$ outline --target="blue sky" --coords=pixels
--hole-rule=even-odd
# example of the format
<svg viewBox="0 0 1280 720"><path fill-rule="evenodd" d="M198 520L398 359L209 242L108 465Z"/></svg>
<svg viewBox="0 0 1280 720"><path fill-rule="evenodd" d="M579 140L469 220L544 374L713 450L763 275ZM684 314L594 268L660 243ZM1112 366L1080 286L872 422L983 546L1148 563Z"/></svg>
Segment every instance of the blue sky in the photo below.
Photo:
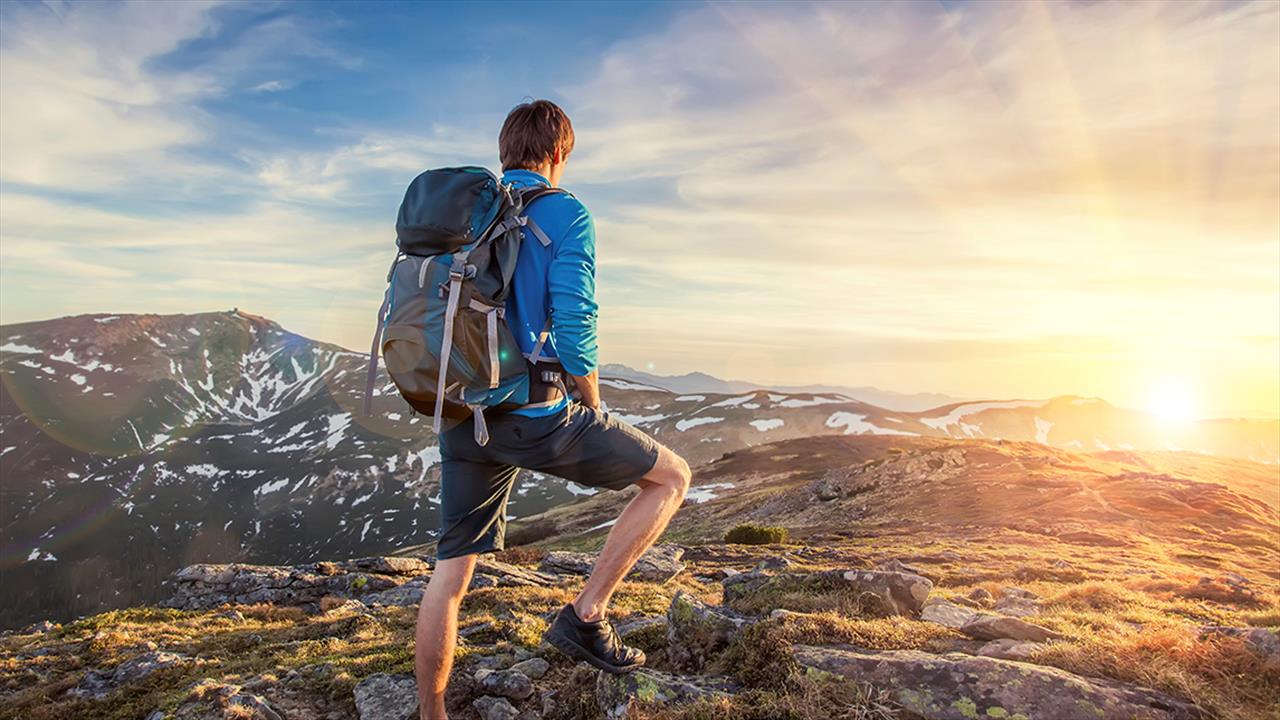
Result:
<svg viewBox="0 0 1280 720"><path fill-rule="evenodd" d="M404 184L426 166L496 163L496 132L507 110L527 96L552 98L572 115L579 139L563 182L593 209L599 233L602 359L673 373L695 370L777 384L824 382L993 397L1086 393L1137 406L1181 402L1209 415L1275 415L1280 404L1280 210L1280 5L1271 2L1085 3L39 3L0 4L0 321L11 322L87 312L194 312L237 307L271 317L297 332L356 348L365 346L392 242L392 221Z"/></svg>

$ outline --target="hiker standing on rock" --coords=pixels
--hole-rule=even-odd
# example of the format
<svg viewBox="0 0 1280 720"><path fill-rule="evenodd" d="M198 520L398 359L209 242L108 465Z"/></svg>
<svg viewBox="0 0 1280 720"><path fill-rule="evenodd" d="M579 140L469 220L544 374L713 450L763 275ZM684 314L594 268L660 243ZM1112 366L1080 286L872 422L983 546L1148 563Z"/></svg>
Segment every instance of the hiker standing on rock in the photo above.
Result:
<svg viewBox="0 0 1280 720"><path fill-rule="evenodd" d="M557 187L575 140L570 120L558 106L544 99L518 105L506 118L498 139L503 174L497 186L506 203L476 241L451 253L397 258L387 306L383 349L389 372L411 405L436 403L435 415L451 426L440 431L442 526L438 537L437 562L419 608L416 635L416 674L423 720L446 718L444 698L455 647L459 606L469 585L478 554L503 550L507 501L520 467L555 476L586 486L619 490L635 484L640 490L617 519L582 591L557 614L544 639L569 656L610 672L627 672L644 664L641 650L623 645L605 616L612 594L643 552L655 542L683 501L692 475L686 461L651 437L599 408L594 222L583 203ZM427 303L450 297L442 357L431 384L411 377L432 355L421 350L422 329L398 330L396 316L411 302L391 297L403 286L408 294L427 292ZM485 172L481 168L426 172L411 185L397 225L400 250L411 255L414 241L432 242L440 222L415 219L440 196L440 188L471 180L459 171ZM450 393L448 382L468 384L455 365L471 366L468 343L479 344L474 368L482 376L479 391ZM493 279L490 301L505 294L505 302L492 304L465 295L468 280L482 293L486 279ZM498 348L505 338L499 320L511 331L519 355ZM469 321L468 311L476 318L476 333L453 329ZM492 262L506 249L517 262ZM427 309L425 335L431 343L431 309ZM514 374L506 369L509 354L517 364ZM488 185L472 194L485 198Z"/></svg>

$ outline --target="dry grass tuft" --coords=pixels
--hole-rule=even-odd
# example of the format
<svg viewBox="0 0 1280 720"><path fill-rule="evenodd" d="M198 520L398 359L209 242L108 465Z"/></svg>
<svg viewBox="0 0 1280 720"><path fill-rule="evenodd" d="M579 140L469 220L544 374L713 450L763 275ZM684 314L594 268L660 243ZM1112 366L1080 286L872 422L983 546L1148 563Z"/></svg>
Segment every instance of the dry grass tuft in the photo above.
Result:
<svg viewBox="0 0 1280 720"><path fill-rule="evenodd" d="M1200 637L1198 631L1185 625L1163 622L1124 632L1107 632L1081 636L1076 641L1051 644L1036 657L1037 661L1086 676L1103 677L1140 684L1193 700L1216 717L1242 720L1256 716L1258 708L1280 708L1280 667L1269 665L1248 649L1240 639L1228 637Z"/></svg>

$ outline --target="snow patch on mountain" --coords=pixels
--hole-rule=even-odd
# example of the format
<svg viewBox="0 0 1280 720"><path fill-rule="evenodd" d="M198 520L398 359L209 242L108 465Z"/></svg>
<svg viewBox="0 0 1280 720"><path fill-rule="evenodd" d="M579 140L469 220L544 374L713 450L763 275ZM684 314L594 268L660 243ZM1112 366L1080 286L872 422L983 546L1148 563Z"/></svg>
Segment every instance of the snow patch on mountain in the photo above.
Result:
<svg viewBox="0 0 1280 720"><path fill-rule="evenodd" d="M699 417L680 420L676 424L676 429L681 432L700 425L715 423L723 421L723 417Z"/></svg>
<svg viewBox="0 0 1280 720"><path fill-rule="evenodd" d="M1004 401L973 403L959 405L943 416L928 418L920 418L920 422L934 429L946 430L952 425L960 425L962 418L989 410L997 409L1038 408L1046 406L1044 401L1017 400L1013 401Z"/></svg>
<svg viewBox="0 0 1280 720"><path fill-rule="evenodd" d="M765 432L784 426L784 420L780 419L758 419L750 422L750 425L761 432Z"/></svg>
<svg viewBox="0 0 1280 720"><path fill-rule="evenodd" d="M866 421L866 415L839 411L829 416L825 422L825 426L829 428L838 428L842 426L846 428L844 434L863 434L886 435L917 436L919 434L910 432L880 427Z"/></svg>
<svg viewBox="0 0 1280 720"><path fill-rule="evenodd" d="M728 482L722 482L718 483L711 483L704 485L689 488L686 494L686 501L692 504L700 504L714 499L718 496L715 490L727 489L731 489L735 487L734 483Z"/></svg>
<svg viewBox="0 0 1280 720"><path fill-rule="evenodd" d="M801 408L827 404L851 402L850 399L842 397L831 397L817 396L809 399L795 398L780 396L770 395L770 399L777 403L778 406L786 408ZM779 401L774 399L776 397L786 398Z"/></svg>

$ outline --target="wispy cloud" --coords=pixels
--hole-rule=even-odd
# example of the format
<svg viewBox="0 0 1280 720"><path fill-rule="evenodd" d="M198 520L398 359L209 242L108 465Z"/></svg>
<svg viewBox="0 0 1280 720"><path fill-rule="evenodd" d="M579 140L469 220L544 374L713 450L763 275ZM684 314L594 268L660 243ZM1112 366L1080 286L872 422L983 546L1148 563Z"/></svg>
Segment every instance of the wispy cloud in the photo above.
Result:
<svg viewBox="0 0 1280 720"><path fill-rule="evenodd" d="M481 55L457 67L371 37L358 49L381 61L378 71L324 33L349 21L325 10L197 3L6 5L0 57L0 215L6 319L95 309L169 311L249 304L302 331L361 347L390 246L391 220L405 181L426 166L496 163L496 127L519 95L552 92L573 115L579 138L565 181L595 212L600 236L603 355L610 360L782 382L822 381L1000 396L1076 391L1126 401L1149 374L1167 369L1221 388L1221 412L1266 413L1279 401L1280 293L1280 7L1272 3L902 3L742 4L681 7L674 19L552 68ZM381 82L401 77L382 94L330 82L342 72ZM510 99L488 86L511 75L529 84ZM101 307L104 296L130 307Z"/></svg>

